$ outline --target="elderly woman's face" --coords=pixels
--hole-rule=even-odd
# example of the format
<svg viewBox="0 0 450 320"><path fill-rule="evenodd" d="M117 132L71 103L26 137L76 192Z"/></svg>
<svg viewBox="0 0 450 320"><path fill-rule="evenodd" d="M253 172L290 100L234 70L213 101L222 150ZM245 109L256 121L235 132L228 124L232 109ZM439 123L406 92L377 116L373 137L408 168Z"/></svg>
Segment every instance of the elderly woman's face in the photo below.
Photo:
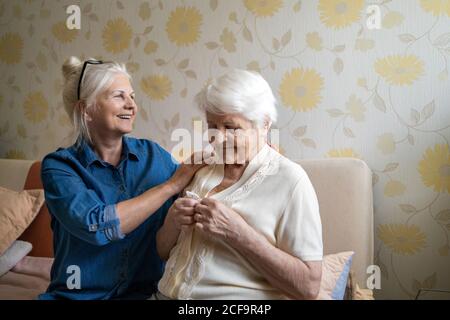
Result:
<svg viewBox="0 0 450 320"><path fill-rule="evenodd" d="M248 160L255 155L260 148L265 142L262 138L266 132L265 130L256 128L251 121L239 114L234 114L218 115L207 112L206 117L208 125L208 130L210 142L215 148L216 150L223 151L224 160L226 156L226 163L241 163Z"/></svg>
<svg viewBox="0 0 450 320"><path fill-rule="evenodd" d="M90 130L102 135L119 136L131 132L133 128L133 125L137 110L136 104L134 100L134 91L127 76L123 75L117 75L110 87L100 94L97 100L97 107L89 109L88 113L90 117Z"/></svg>

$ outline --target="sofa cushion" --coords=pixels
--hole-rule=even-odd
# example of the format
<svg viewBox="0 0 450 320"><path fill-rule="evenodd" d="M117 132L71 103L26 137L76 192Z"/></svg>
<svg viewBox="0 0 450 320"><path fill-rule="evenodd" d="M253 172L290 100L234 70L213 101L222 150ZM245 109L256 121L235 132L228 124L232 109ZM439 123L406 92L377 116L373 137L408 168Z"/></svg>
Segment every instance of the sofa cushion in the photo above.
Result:
<svg viewBox="0 0 450 320"><path fill-rule="evenodd" d="M44 203L35 219L18 239L32 243L33 247L29 255L39 257L53 257L53 245L52 232L50 224L51 220L47 207ZM42 189L43 187L40 177L41 166L41 162L34 162L30 169L24 185L24 190L33 189Z"/></svg>

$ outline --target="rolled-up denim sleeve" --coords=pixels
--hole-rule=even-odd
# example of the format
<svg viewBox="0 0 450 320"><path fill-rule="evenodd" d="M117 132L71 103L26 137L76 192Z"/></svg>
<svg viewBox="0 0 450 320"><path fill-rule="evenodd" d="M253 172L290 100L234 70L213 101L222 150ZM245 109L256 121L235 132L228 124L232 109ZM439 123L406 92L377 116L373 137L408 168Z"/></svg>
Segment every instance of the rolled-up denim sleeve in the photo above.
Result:
<svg viewBox="0 0 450 320"><path fill-rule="evenodd" d="M67 231L82 240L94 245L105 245L113 241L121 240L124 236L120 230L120 222L116 213L115 204L107 204L99 198L98 194L93 189L89 189L83 181L70 166L61 165L61 163L52 159L44 159L42 166L41 176L45 193L46 204L50 212L63 226Z"/></svg>

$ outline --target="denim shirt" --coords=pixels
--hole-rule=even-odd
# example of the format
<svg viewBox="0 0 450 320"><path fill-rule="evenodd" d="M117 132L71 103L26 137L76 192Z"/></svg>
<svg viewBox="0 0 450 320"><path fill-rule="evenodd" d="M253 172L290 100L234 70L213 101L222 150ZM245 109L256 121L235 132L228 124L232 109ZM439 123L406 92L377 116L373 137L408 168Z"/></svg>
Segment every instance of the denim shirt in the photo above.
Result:
<svg viewBox="0 0 450 320"><path fill-rule="evenodd" d="M116 167L100 159L87 143L65 149L61 148L45 157L42 162L41 176L45 192L46 203L52 218L51 225L53 233L54 254L55 258L51 271L51 281L46 293L40 294L39 299L85 299L146 298L156 291L157 283L163 274L164 262L159 258L156 248L156 233L162 224L168 209L176 197L171 198L167 201L138 227L127 235L122 234L120 230L120 222L116 214L116 203L138 196L150 188L165 182L173 175L178 165L171 155L155 142L123 136L122 158Z"/></svg>

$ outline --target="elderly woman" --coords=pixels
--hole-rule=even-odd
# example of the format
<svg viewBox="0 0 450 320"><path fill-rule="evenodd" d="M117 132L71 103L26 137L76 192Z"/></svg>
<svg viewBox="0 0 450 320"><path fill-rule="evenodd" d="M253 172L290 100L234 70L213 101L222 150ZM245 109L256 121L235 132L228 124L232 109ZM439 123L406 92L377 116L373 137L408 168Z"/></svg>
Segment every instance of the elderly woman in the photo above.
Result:
<svg viewBox="0 0 450 320"><path fill-rule="evenodd" d="M134 92L130 82L131 78L123 64L93 60L82 61L72 56L62 67L65 81L63 93L64 106L73 121L76 133L76 143L68 148L61 148L45 157L42 163L42 178L47 206L52 217L51 225L53 230L55 259L51 271L51 282L46 293L40 295L40 299L100 299L123 298L146 298L152 295L164 269L164 263L159 257L156 250L156 233L163 222L166 214L176 195L187 185L195 173L203 165L177 165L166 151L156 143L149 140L132 138L125 135L132 131L137 109Z"/></svg>
<svg viewBox="0 0 450 320"><path fill-rule="evenodd" d="M197 95L197 103L205 112L209 128L222 133L222 139L213 138L214 144L223 150L223 159L232 159L222 164L214 164L200 169L185 190L187 196L177 199L170 209L164 223L157 236L157 248L160 256L168 260L164 274L158 286L159 291L152 299L313 299L318 295L321 277L322 244L320 215L317 198L311 182L302 167L282 156L267 144L267 134L272 122L276 120L275 100L268 84L259 74L246 71L235 70L217 79Z"/></svg>

